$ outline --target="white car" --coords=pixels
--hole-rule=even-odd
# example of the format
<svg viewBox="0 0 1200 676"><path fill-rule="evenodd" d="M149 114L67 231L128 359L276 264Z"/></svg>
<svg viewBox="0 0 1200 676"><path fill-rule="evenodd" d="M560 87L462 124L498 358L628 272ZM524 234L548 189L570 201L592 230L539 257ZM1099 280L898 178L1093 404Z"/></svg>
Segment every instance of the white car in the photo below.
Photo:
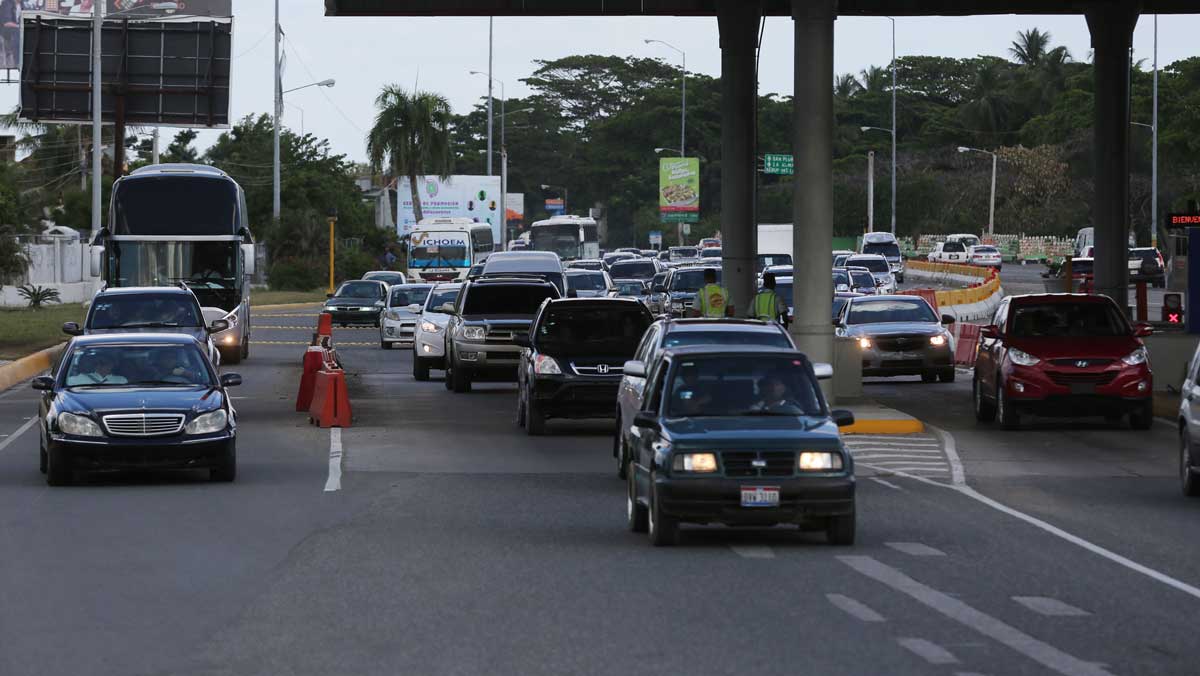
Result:
<svg viewBox="0 0 1200 676"><path fill-rule="evenodd" d="M416 324L419 319L422 308L432 288L432 284L398 284L390 287L385 306L381 314L380 329L380 345L382 349L392 349L395 345L407 346L412 344Z"/></svg>
<svg viewBox="0 0 1200 676"><path fill-rule="evenodd" d="M967 264L969 260L969 253L966 245L959 241L949 241L945 242L939 242L931 252L927 255L927 260L932 263L948 263Z"/></svg>
<svg viewBox="0 0 1200 676"><path fill-rule="evenodd" d="M889 262L884 256L875 254L858 254L848 258L845 263L847 268L856 267L866 268L874 278L877 294L893 294L898 287Z"/></svg>
<svg viewBox="0 0 1200 676"><path fill-rule="evenodd" d="M446 312L447 307L452 308L456 302L462 283L447 283L435 285L429 293L415 326L413 337L413 368L414 378L419 381L428 380L430 369L444 369L444 332L451 315Z"/></svg>
<svg viewBox="0 0 1200 676"><path fill-rule="evenodd" d="M974 266L985 267L992 267L999 271L1002 267L1002 257L1000 252L996 247L989 245L978 245L970 248L969 255L969 264Z"/></svg>

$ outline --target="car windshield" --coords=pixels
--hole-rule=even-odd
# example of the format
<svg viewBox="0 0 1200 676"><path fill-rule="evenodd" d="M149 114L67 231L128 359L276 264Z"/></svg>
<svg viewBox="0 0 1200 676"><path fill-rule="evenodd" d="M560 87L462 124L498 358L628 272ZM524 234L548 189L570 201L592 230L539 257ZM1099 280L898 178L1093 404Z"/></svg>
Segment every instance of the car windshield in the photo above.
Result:
<svg viewBox="0 0 1200 676"><path fill-rule="evenodd" d="M572 291L598 291L607 289L603 273L587 271L589 272L576 273L568 274L567 279L568 289Z"/></svg>
<svg viewBox="0 0 1200 676"><path fill-rule="evenodd" d="M761 329L741 331L733 330L714 331L710 330L697 330L675 331L667 333L663 340L663 348L667 348L697 345L761 346L783 348L791 348L792 344L781 331L766 331Z"/></svg>
<svg viewBox="0 0 1200 676"><path fill-rule="evenodd" d="M894 242L889 242L885 243L868 243L864 245L862 253L880 255L887 257L898 258L901 254L898 244Z"/></svg>
<svg viewBox="0 0 1200 676"><path fill-rule="evenodd" d="M848 301L848 298L834 297L832 303L832 317L835 318L840 314Z"/></svg>
<svg viewBox="0 0 1200 676"><path fill-rule="evenodd" d="M672 278L670 289L672 291L687 292L694 292L699 290L704 284L704 268L693 268L695 269L682 270L676 271ZM716 270L716 277L718 285L721 281L721 270Z"/></svg>
<svg viewBox="0 0 1200 676"><path fill-rule="evenodd" d="M700 250L700 257L705 258L722 258L722 249L714 248L708 248Z"/></svg>
<svg viewBox="0 0 1200 676"><path fill-rule="evenodd" d="M197 302L187 294L156 295L146 294L115 294L101 297L93 302L88 329L97 330L123 328L155 328L200 327L205 326Z"/></svg>
<svg viewBox="0 0 1200 676"><path fill-rule="evenodd" d="M672 376L668 393L667 417L730 417L764 415L791 416L820 415L824 413L815 380L811 375L804 360L800 357L767 355L739 356L688 358L681 359Z"/></svg>
<svg viewBox="0 0 1200 676"><path fill-rule="evenodd" d="M1158 263L1158 251L1155 249L1134 249L1130 251L1129 259L1138 259L1156 264Z"/></svg>
<svg viewBox="0 0 1200 676"><path fill-rule="evenodd" d="M647 260L634 260L632 261L621 261L614 264L610 267L610 274L615 277L619 277L633 279L651 279L657 274L658 270L654 262Z"/></svg>
<svg viewBox="0 0 1200 676"><path fill-rule="evenodd" d="M459 289L455 288L453 289L438 289L430 293L426 303L426 311L434 311L446 304L453 305L456 301L459 294Z"/></svg>
<svg viewBox="0 0 1200 676"><path fill-rule="evenodd" d="M1072 270L1072 275L1089 274L1093 272L1094 260L1076 259L1071 262Z"/></svg>
<svg viewBox="0 0 1200 676"><path fill-rule="evenodd" d="M1130 327L1116 309L1107 303L1096 302L1076 303L1021 303L1014 307L1010 323L1009 335L1018 338L1049 337L1106 337L1131 335Z"/></svg>
<svg viewBox="0 0 1200 676"><path fill-rule="evenodd" d="M397 287L391 289L390 304L393 307L404 307L412 304L423 305L427 298L432 287L426 286L410 286L408 287Z"/></svg>
<svg viewBox="0 0 1200 676"><path fill-rule="evenodd" d="M792 258L790 254L759 254L757 257L757 269L760 271L770 266L779 265L792 265Z"/></svg>
<svg viewBox="0 0 1200 676"><path fill-rule="evenodd" d="M848 266L864 267L874 273L886 273L890 271L890 266L884 258L866 257L860 258L852 257L847 259L846 264Z"/></svg>
<svg viewBox="0 0 1200 676"><path fill-rule="evenodd" d="M213 386L213 380L205 358L197 346L177 344L132 344L128 345L95 345L78 347L69 356L65 369L65 387L166 386Z"/></svg>
<svg viewBox="0 0 1200 676"><path fill-rule="evenodd" d="M373 281L352 281L343 283L337 290L334 296L341 298L364 299L377 300L382 298L381 284Z"/></svg>
<svg viewBox="0 0 1200 676"><path fill-rule="evenodd" d="M848 271L852 281L852 286L858 288L873 288L875 285L874 278L868 271L854 270Z"/></svg>
<svg viewBox="0 0 1200 676"><path fill-rule="evenodd" d="M588 260L585 261L572 261L567 264L568 268L576 269L595 270L603 270L603 265L602 261Z"/></svg>
<svg viewBox="0 0 1200 676"><path fill-rule="evenodd" d="M503 315L507 314L520 315L533 315L545 299L559 297L554 288L548 285L488 285L472 287L468 292L462 312L465 315Z"/></svg>
<svg viewBox="0 0 1200 676"><path fill-rule="evenodd" d="M624 296L641 296L645 288L640 281L633 281L629 282L615 282L618 292L618 294Z"/></svg>
<svg viewBox="0 0 1200 676"><path fill-rule="evenodd" d="M860 300L851 304L847 324L864 324L906 322L937 322L938 318L927 302L919 298L909 299L890 298L877 300Z"/></svg>
<svg viewBox="0 0 1200 676"><path fill-rule="evenodd" d="M614 356L631 358L651 319L639 304L632 307L613 308L550 306L535 331L536 347L541 352L557 356Z"/></svg>
<svg viewBox="0 0 1200 676"><path fill-rule="evenodd" d="M777 295L789 308L793 306L793 281L777 281L775 289Z"/></svg>
<svg viewBox="0 0 1200 676"><path fill-rule="evenodd" d="M837 256L833 260L833 265L836 267L840 267L845 265L847 260L850 258L850 254L842 254Z"/></svg>

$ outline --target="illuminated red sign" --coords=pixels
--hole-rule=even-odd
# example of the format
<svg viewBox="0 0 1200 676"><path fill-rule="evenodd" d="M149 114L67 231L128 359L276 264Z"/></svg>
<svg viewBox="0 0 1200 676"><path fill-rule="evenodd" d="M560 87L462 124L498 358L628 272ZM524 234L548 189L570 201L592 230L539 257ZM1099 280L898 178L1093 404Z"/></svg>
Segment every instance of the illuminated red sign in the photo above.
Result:
<svg viewBox="0 0 1200 676"><path fill-rule="evenodd" d="M1200 226L1200 214L1169 214L1167 223L1168 227Z"/></svg>

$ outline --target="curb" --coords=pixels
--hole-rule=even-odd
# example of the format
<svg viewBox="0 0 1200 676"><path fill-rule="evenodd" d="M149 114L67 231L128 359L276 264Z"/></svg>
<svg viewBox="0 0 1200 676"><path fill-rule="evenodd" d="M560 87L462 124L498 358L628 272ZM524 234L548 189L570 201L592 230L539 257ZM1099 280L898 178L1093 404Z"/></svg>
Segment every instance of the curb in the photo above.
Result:
<svg viewBox="0 0 1200 676"><path fill-rule="evenodd" d="M902 435L923 433L926 429L923 423L919 420L911 418L903 419L866 419L858 420L852 425L840 429L842 435L868 434L891 435Z"/></svg>
<svg viewBox="0 0 1200 676"><path fill-rule="evenodd" d="M37 352L0 367L0 391L4 391L37 375L49 369L54 361L65 347L64 343Z"/></svg>

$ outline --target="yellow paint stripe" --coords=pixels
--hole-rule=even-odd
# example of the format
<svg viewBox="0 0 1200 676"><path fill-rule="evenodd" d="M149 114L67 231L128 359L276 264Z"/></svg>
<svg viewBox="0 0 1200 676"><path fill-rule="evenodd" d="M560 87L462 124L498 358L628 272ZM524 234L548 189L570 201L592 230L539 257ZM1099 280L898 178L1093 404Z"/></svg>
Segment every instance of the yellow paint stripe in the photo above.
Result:
<svg viewBox="0 0 1200 676"><path fill-rule="evenodd" d="M862 434L877 434L900 435L921 433L925 431L925 426L921 421L914 418L906 418L902 419L858 419L853 425L840 428L840 432L845 435Z"/></svg>
<svg viewBox="0 0 1200 676"><path fill-rule="evenodd" d="M0 391L8 389L15 385L31 378L49 369L53 361L65 347L65 343L32 354L0 367Z"/></svg>

